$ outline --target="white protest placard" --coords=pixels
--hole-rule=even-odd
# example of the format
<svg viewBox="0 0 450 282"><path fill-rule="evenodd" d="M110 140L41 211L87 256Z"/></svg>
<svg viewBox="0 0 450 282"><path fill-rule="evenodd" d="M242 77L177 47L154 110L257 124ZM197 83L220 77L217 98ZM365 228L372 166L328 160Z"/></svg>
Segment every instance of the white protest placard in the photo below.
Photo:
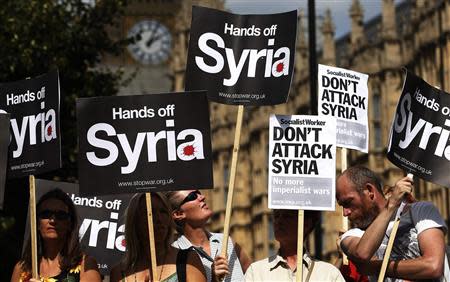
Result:
<svg viewBox="0 0 450 282"><path fill-rule="evenodd" d="M274 209L331 210L335 210L335 167L336 145L336 119L332 117L326 117L302 115L271 115L269 129L269 171L268 175L269 199L269 208Z"/></svg>
<svg viewBox="0 0 450 282"><path fill-rule="evenodd" d="M322 116L332 116L336 117L337 125L337 133L336 142L337 146L345 148L354 149L367 153L368 149L369 132L368 127L368 114L367 110L368 102L368 88L367 83L368 79L368 75L361 73L341 68L327 66L319 64L318 69L318 114Z"/></svg>

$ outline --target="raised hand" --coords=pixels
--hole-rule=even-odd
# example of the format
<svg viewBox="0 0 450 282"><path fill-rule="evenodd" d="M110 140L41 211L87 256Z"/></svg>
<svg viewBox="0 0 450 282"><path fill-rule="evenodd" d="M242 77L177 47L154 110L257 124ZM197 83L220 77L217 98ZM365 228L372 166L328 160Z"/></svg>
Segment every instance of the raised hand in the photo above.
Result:
<svg viewBox="0 0 450 282"><path fill-rule="evenodd" d="M225 258L221 256L217 256L214 258L214 262L212 266L213 273L216 279L216 281L223 281L224 278L228 275L229 275L228 260Z"/></svg>

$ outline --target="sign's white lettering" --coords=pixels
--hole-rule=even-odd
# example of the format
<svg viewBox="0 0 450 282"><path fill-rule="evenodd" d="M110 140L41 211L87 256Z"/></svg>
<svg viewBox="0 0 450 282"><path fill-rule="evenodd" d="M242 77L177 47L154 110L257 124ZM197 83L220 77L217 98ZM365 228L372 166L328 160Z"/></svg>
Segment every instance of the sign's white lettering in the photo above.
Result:
<svg viewBox="0 0 450 282"><path fill-rule="evenodd" d="M247 77L255 77L257 66L260 60L265 64L264 73L264 77L274 77L287 76L289 72L290 51L288 47L282 47L276 50L268 48L262 49L244 49L237 59L232 48L226 48L224 40L217 34L210 32L202 34L199 38L198 43L199 48L205 55L209 56L208 61L214 60L214 64L208 65L204 57L200 56L195 56L195 61L198 67L203 71L209 73L219 73L224 67L226 62L230 73L230 77L223 80L223 85L228 86L232 86L236 84L241 75L244 66L248 64ZM274 46L275 40L268 38L267 47ZM216 48L225 49L226 61L221 54ZM273 60L278 58L278 60Z"/></svg>
<svg viewBox="0 0 450 282"><path fill-rule="evenodd" d="M138 132L133 148L126 134L117 133L115 129L112 125L105 123L98 123L91 126L87 132L87 142L94 147L108 151L107 157L99 157L97 152L93 151L86 152L86 157L91 164L98 166L107 166L113 164L119 156L119 149L114 142L103 139L98 136L98 132L112 137L116 136L119 142L120 146L127 160L128 164L121 167L121 174L129 174L135 171L138 162L145 142L147 145L147 158L148 162L157 162L157 144L165 141L167 150L167 161L174 161L178 159L185 161L190 161L194 159L204 159L203 144L203 136L201 131L196 129L185 129L177 134L174 130L162 130L158 132ZM174 127L174 120L166 120L166 127ZM177 144L180 141L192 140Z"/></svg>

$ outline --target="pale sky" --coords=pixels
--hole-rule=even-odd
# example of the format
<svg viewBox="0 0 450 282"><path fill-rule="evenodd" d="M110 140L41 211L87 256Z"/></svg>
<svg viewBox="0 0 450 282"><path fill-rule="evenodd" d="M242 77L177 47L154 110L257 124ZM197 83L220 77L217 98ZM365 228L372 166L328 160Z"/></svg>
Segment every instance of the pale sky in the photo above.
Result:
<svg viewBox="0 0 450 282"><path fill-rule="evenodd" d="M305 15L307 15L307 0L225 0L225 5L231 12L239 14L260 14L284 12L296 9L303 9ZM335 26L335 37L338 38L350 31L350 22L349 11L352 1L353 0L316 0L316 16L320 16L324 15L327 8L331 9L333 21ZM359 0L364 10L364 23L382 13L381 12L382 0ZM394 0L398 4L404 0ZM318 19L318 26L320 26L320 17ZM307 20L305 18L305 25Z"/></svg>

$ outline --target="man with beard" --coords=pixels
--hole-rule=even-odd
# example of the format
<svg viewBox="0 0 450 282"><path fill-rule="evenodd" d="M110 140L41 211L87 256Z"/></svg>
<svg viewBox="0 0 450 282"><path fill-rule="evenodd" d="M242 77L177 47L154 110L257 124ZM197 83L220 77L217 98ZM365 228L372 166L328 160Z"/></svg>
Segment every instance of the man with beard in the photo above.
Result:
<svg viewBox="0 0 450 282"><path fill-rule="evenodd" d="M358 270L369 275L370 281L376 281L397 210L402 200L408 201L400 218L400 223L386 272L386 281L418 280L427 279L434 281L449 281L449 275L448 264L445 258L445 249L444 236L447 231L447 227L435 206L427 202L412 202L411 192L413 188L413 180L407 177L400 179L393 188L389 200L384 197L380 179L370 170L361 166L355 166L346 170L337 180L336 193L337 200L344 210L344 214L354 227L342 235L340 245L345 254L358 265Z"/></svg>

